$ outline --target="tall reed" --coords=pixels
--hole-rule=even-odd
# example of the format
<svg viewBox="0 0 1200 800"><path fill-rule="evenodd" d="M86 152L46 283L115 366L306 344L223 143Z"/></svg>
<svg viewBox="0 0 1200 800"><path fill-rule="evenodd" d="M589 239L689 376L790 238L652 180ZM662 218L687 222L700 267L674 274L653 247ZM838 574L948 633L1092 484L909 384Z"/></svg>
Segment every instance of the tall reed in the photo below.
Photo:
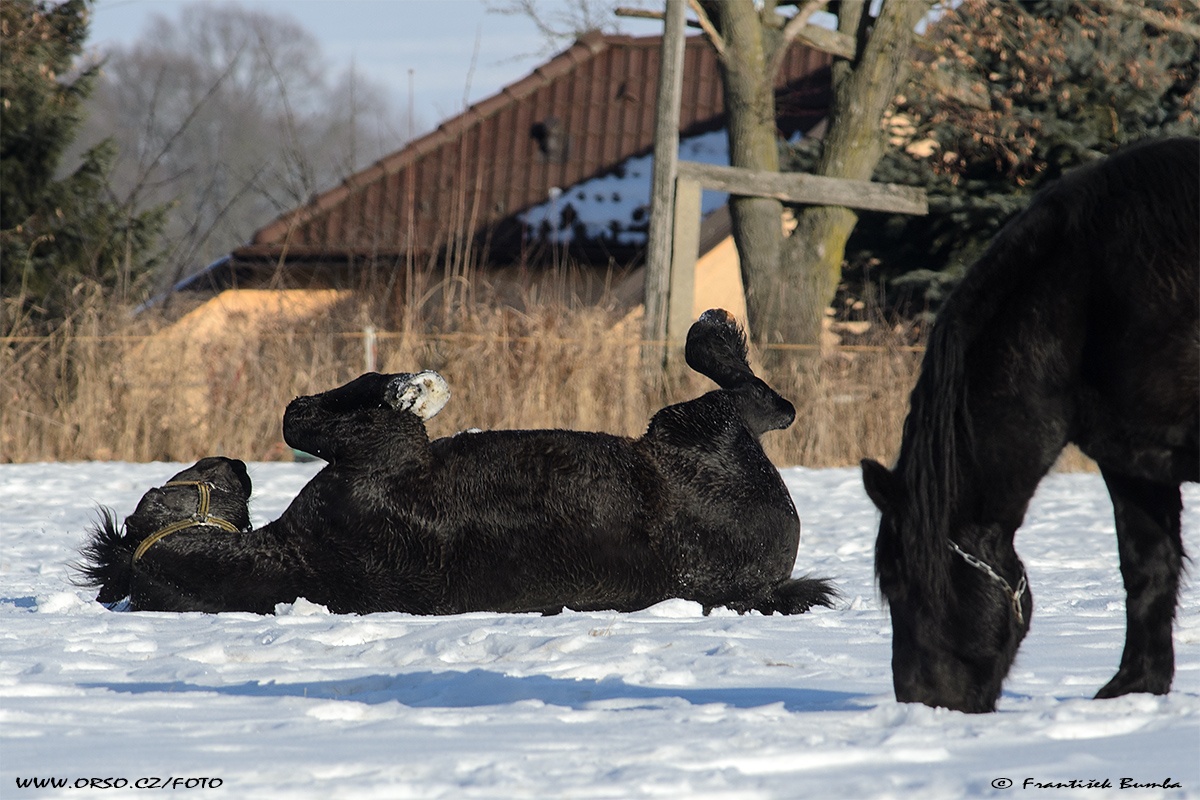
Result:
<svg viewBox="0 0 1200 800"><path fill-rule="evenodd" d="M373 322L371 310L353 303L334 304L299 318L282 315L239 324L235 315L202 335L182 333L165 317L131 313L96 300L48 337L23 336L18 329L0 343L0 462L85 460L188 461L218 453L254 461L289 456L281 435L282 412L292 398L337 386L365 370L366 330ZM410 321L394 330L375 324L375 368L387 372L438 369L451 385L452 401L428 426L433 437L468 428L570 428L639 436L656 408L713 389L711 382L680 367L659 380L648 380L641 364L640 321L608 307L554 302L527 304L525 310L480 305L460 310L451 326ZM843 466L868 456L887 462L894 457L920 358L905 335L885 332L876 337L874 348L833 348L819 357L820 369L799 369L801 357L771 360L786 365L763 377L797 405L798 417L792 428L763 437L768 452L778 465Z"/></svg>
<svg viewBox="0 0 1200 800"><path fill-rule="evenodd" d="M280 426L283 410L293 397L333 387L364 371L364 309L344 308L289 322L280 319L181 337L164 318L131 317L126 310L96 304L47 338L9 336L0 351L4 398L0 413L0 460L7 462L92 459L189 461L216 452L257 461L283 454ZM466 428L574 428L638 436L657 407L713 388L705 379L682 372L665 381L646 381L637 321L600 306L571 307L553 302L520 310L479 306L460 313L453 330L429 330L412 324L391 332L379 325L375 338L376 369L389 372L434 368L447 377L454 398L430 424L431 435L444 435ZM798 399L799 420L789 431L767 435L768 448L778 463L823 466L853 463L863 455L887 458L898 441L905 400L917 363L912 352L888 351L831 355L815 384L797 373L768 377L785 395Z"/></svg>

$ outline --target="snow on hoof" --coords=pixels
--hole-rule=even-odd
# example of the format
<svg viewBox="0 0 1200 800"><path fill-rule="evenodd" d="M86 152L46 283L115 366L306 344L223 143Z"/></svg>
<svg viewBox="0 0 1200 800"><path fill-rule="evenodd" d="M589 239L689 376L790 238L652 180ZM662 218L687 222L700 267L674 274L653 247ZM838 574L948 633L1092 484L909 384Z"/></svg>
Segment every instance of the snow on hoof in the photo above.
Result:
<svg viewBox="0 0 1200 800"><path fill-rule="evenodd" d="M438 373L426 370L415 374L404 373L397 375L389 382L385 391L385 401L395 409L409 411L423 420L429 420L445 406L450 397L450 391L447 383Z"/></svg>

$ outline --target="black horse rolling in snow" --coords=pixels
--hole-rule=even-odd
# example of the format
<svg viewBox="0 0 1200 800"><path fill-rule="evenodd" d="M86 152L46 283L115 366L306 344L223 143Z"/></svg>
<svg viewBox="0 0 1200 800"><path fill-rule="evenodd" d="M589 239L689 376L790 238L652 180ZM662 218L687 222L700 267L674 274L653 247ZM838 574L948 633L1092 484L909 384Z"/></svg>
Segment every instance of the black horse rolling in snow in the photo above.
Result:
<svg viewBox="0 0 1200 800"><path fill-rule="evenodd" d="M205 458L144 497L121 530L107 514L85 550L84 581L101 588L99 600L112 603L128 596L133 610L271 612L276 604L304 597L338 612L402 611L424 615L484 611L636 610L669 598L690 598L706 606L791 614L830 603L833 592L826 580L791 577L800 534L800 522L785 486L758 443L763 432L787 427L794 420L793 406L750 372L744 337L726 311L707 311L690 329L685 354L689 366L716 381L721 389L657 412L641 439L559 430L469 432L430 442L423 422L441 410L450 393L438 374L363 375L338 389L292 401L283 419L286 442L329 461L276 521L251 531L247 506L252 487L243 462L222 458Z"/></svg>
<svg viewBox="0 0 1200 800"><path fill-rule="evenodd" d="M1200 139L1180 138L1135 146L1071 174L1041 193L1024 212L1005 227L951 295L934 325L894 470L865 460L864 484L883 515L876 546L876 571L893 621L893 676L896 699L973 712L992 711L1032 614L1032 597L1012 540L1037 485L1068 441L1098 462L1114 505L1120 565L1126 591L1126 641L1118 672L1097 696L1169 692L1174 670L1172 630L1182 560L1180 483L1200 480Z"/></svg>

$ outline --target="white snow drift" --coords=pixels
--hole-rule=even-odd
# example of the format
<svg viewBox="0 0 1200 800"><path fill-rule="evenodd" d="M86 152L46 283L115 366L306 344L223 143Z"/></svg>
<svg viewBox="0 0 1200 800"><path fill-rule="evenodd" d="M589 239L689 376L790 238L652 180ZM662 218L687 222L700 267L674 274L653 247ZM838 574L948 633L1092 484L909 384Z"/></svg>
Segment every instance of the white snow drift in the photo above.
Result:
<svg viewBox="0 0 1200 800"><path fill-rule="evenodd" d="M844 596L838 606L794 617L703 615L697 604L673 600L634 614L568 612L558 616L474 614L455 617L337 616L302 600L279 608L277 616L115 613L92 602L93 592L73 587L70 567L99 503L126 515L145 491L183 467L173 464L86 463L0 466L0 797L45 797L398 798L719 798L1200 797L1200 591L1188 583L1176 627L1177 674L1171 695L1090 700L1116 669L1124 636L1124 614L1110 504L1096 475L1052 475L1045 480L1017 537L1035 596L1034 622L995 714L977 716L896 703L890 694L890 626L872 578L872 554L877 518L854 470L784 470L805 527L796 572L834 576ZM251 464L256 525L276 516L319 465ZM1185 492L1185 542L1194 553L1200 524L1200 489Z"/></svg>

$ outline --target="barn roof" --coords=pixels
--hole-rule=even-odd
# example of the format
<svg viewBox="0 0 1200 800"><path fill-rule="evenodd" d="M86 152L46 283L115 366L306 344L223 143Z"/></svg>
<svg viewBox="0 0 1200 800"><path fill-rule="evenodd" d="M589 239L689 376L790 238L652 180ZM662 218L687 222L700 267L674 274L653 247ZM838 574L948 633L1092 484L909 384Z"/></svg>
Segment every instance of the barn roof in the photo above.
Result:
<svg viewBox="0 0 1200 800"><path fill-rule="evenodd" d="M221 267L228 272L254 263L278 265L429 256L456 247L483 245L494 262L529 258L538 238L522 214L582 182L618 173L630 158L651 154L661 38L590 33L528 75L417 139L259 229L245 246L235 249ZM809 129L826 115L828 101L830 56L796 43L789 51L777 79L778 126L784 136ZM703 134L723 128L723 94L714 51L700 36L687 38L680 136ZM602 235L586 241L600 263L632 261L641 246Z"/></svg>

